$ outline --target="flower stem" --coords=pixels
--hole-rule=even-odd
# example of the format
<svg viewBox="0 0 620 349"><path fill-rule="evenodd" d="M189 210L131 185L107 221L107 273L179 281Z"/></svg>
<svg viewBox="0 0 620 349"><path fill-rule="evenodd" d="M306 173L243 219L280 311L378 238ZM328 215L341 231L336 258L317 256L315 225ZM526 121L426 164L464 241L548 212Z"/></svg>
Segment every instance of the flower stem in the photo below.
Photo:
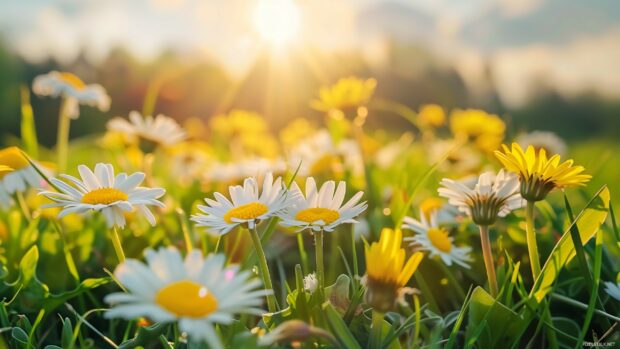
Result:
<svg viewBox="0 0 620 349"><path fill-rule="evenodd" d="M67 165L67 160L68 146L70 130L70 123L71 119L68 112L69 102L63 97L60 108L59 115L59 119L57 135L57 153L58 167L60 172L65 172Z"/></svg>
<svg viewBox="0 0 620 349"><path fill-rule="evenodd" d="M384 313L374 310L372 312L372 321L370 337L369 342L369 349L380 349L382 343L381 338Z"/></svg>
<svg viewBox="0 0 620 349"><path fill-rule="evenodd" d="M18 190L18 191L15 192L15 196L23 215L26 219L26 220L30 221L32 217L30 210L24 197L22 192Z"/></svg>
<svg viewBox="0 0 620 349"><path fill-rule="evenodd" d="M497 281L492 254L491 244L489 239L488 226L484 225L479 225L480 232L482 249L485 266L489 283L489 286L492 296L495 297L498 295L498 286Z"/></svg>
<svg viewBox="0 0 620 349"><path fill-rule="evenodd" d="M254 246L258 259L258 264L261 277L262 277L265 289L270 292L267 297L268 308L269 312L273 313L277 311L277 303L275 297L273 293L273 287L264 251L262 247L261 241L257 231L256 226L255 226L249 230Z"/></svg>
<svg viewBox="0 0 620 349"><path fill-rule="evenodd" d="M319 291L321 296L324 295L324 270L323 247L323 237L324 233L322 229L314 234L315 240L315 253L316 259L317 277L319 285Z"/></svg>
<svg viewBox="0 0 620 349"><path fill-rule="evenodd" d="M115 251L119 261L119 265L125 261L125 254L124 254L121 242L118 231L116 227L114 227L111 236L112 241L114 248Z"/></svg>
<svg viewBox="0 0 620 349"><path fill-rule="evenodd" d="M533 279L535 283L541 271L538 249L537 245L536 234L534 226L534 209L535 201L527 201L526 212L526 236L528 248L530 263L532 271Z"/></svg>

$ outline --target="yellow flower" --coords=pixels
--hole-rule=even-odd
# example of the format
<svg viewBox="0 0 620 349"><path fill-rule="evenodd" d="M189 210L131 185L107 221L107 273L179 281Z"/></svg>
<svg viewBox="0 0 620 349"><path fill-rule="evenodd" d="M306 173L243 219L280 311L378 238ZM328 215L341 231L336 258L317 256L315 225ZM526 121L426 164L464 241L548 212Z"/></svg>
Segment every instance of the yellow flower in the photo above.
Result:
<svg viewBox="0 0 620 349"><path fill-rule="evenodd" d="M444 201L440 199L435 197L431 197L426 199L420 204L420 209L426 218L429 218L433 212L439 211L444 205Z"/></svg>
<svg viewBox="0 0 620 349"><path fill-rule="evenodd" d="M405 286L416 270L423 257L423 252L416 252L406 261L405 250L401 246L403 240L402 233L400 229L395 230L384 228L379 241L366 246L365 250L366 264L367 268L366 275L366 288L365 301L377 311L384 312L391 310L394 306L399 297L401 289Z"/></svg>
<svg viewBox="0 0 620 349"><path fill-rule="evenodd" d="M441 106L434 104L426 104L421 107L418 115L421 123L425 126L438 127L442 126L446 124L446 116L444 110Z"/></svg>
<svg viewBox="0 0 620 349"><path fill-rule="evenodd" d="M339 79L337 83L331 86L322 87L319 92L319 99L312 101L311 105L314 109L325 112L329 112L335 110L345 111L354 108L366 106L373 94L376 87L377 81L371 78L365 80L353 77Z"/></svg>
<svg viewBox="0 0 620 349"><path fill-rule="evenodd" d="M301 140L310 137L315 131L315 127L308 119L304 118L296 118L280 131L280 138L285 146L289 146L296 145Z"/></svg>
<svg viewBox="0 0 620 349"><path fill-rule="evenodd" d="M223 142L229 147L233 157L245 156L249 154L272 158L276 157L278 153L278 142L269 131L265 120L260 114L248 111L240 110L233 110L230 113L213 117L210 121L210 126L215 137L220 137L219 141Z"/></svg>
<svg viewBox="0 0 620 349"><path fill-rule="evenodd" d="M503 144L503 152L495 150L495 154L507 170L517 173L519 175L521 184L521 194L527 201L538 201L543 200L550 191L556 188L565 188L585 185L592 177L582 173L585 169L581 166L573 166L573 160L568 160L561 163L559 154L554 155L548 159L545 149L541 149L536 154L535 148L529 145L525 152L518 143L512 143L512 150Z"/></svg>
<svg viewBox="0 0 620 349"><path fill-rule="evenodd" d="M13 169L11 167L3 165L0 165L0 179L1 179L7 174L13 171Z"/></svg>
<svg viewBox="0 0 620 349"><path fill-rule="evenodd" d="M498 149L503 140L506 127L505 123L497 115L489 114L482 110L475 109L457 110L452 111L450 119L450 127L452 132L456 138L467 139L471 141L480 149L487 152L491 152Z"/></svg>

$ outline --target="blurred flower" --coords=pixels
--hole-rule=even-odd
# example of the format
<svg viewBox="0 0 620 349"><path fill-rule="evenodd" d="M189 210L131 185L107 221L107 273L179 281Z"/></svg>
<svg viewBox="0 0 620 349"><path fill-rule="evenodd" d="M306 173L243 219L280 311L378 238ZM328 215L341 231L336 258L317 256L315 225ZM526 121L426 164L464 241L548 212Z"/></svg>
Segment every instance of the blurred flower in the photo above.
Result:
<svg viewBox="0 0 620 349"><path fill-rule="evenodd" d="M223 235L227 233L238 225L247 223L248 229L253 229L257 222L275 215L290 205L292 198L283 186L281 176L274 181L272 173L268 173L264 178L262 189L260 193L256 179L252 177L245 180L243 186L238 185L229 187L231 201L217 191L214 195L216 200L204 199L208 206L198 205L198 209L206 214L200 213L192 216L192 221L196 222L198 227L205 227L210 231Z"/></svg>
<svg viewBox="0 0 620 349"><path fill-rule="evenodd" d="M224 182L226 183L235 182L241 179L249 177L256 177L269 172L276 174L285 172L287 168L286 163L281 159L275 159L257 158L249 158L227 163L217 162L210 165L208 169L204 172L203 177L205 180L210 181Z"/></svg>
<svg viewBox="0 0 620 349"><path fill-rule="evenodd" d="M144 316L151 321L164 323L177 322L181 331L186 333L191 341L196 342L206 341L211 348L224 348L214 328L214 324L231 324L237 314L261 315L263 311L259 307L267 291L259 290L260 284L259 280L251 279L250 271L239 271L237 266L225 267L226 259L224 255L210 255L204 258L199 250L194 250L188 254L184 260L177 249L170 247L159 251L146 250L145 255L148 265L133 259L127 260L116 268L114 275L128 292L124 293L114 293L106 296L104 300L114 306L104 314L106 318L122 318L130 321Z"/></svg>
<svg viewBox="0 0 620 349"><path fill-rule="evenodd" d="M319 111L328 112L335 110L345 112L348 110L353 109L367 105L375 90L377 82L374 78L364 80L356 77L340 78L335 85L320 88L319 95L319 99L311 102L311 107Z"/></svg>
<svg viewBox="0 0 620 349"><path fill-rule="evenodd" d="M605 290L610 296L619 301L620 301L620 282L616 283L610 282L605 282L605 286L606 286Z"/></svg>
<svg viewBox="0 0 620 349"><path fill-rule="evenodd" d="M275 157L278 153L278 146L277 141L268 130L268 126L264 118L260 114L243 110L233 110L229 113L212 117L209 123L213 136L228 147L231 153L233 158L250 155L257 155L263 157Z"/></svg>
<svg viewBox="0 0 620 349"><path fill-rule="evenodd" d="M437 140L430 143L429 154L429 163L436 163L440 161L438 168L445 172L451 172L459 174L466 174L477 170L481 164L481 159L479 153L472 147L466 144L456 147L459 143L454 140ZM441 161L448 151L449 153L445 161Z"/></svg>
<svg viewBox="0 0 620 349"><path fill-rule="evenodd" d="M500 170L496 176L493 172L486 172L480 175L476 184L472 187L450 179L444 178L441 182L442 188L438 188L439 195L448 199L450 204L456 207L462 212L471 217L475 224L482 226L492 225L496 221L497 217L504 217L513 210L523 206L523 199L518 191L519 185L518 178L513 174Z"/></svg>
<svg viewBox="0 0 620 349"><path fill-rule="evenodd" d="M311 274L306 275L303 280L303 284L304 290L305 290L310 293L314 293L318 286L318 280L315 273L311 273Z"/></svg>
<svg viewBox="0 0 620 349"><path fill-rule="evenodd" d="M11 201L9 197L17 192L23 193L30 187L37 188L41 188L42 184L42 178L24 155L20 149L16 147L9 147L0 150L0 166L4 166L5 170L0 172L0 204L9 205ZM12 169L7 171L7 168Z"/></svg>
<svg viewBox="0 0 620 349"><path fill-rule="evenodd" d="M187 138L194 140L204 139L207 134L207 127L205 123L201 118L195 117L190 117L183 122L183 128L187 133Z"/></svg>
<svg viewBox="0 0 620 349"><path fill-rule="evenodd" d="M405 152L411 144L413 140L413 136L409 133L405 133L396 141L391 142L377 150L374 156L374 161L380 169L386 169L396 162L399 158L401 154Z"/></svg>
<svg viewBox="0 0 620 349"><path fill-rule="evenodd" d="M79 117L79 104L95 107L104 112L108 111L110 106L111 101L105 89L100 84L93 84L87 85L78 77L72 73L52 71L46 74L37 76L33 82L33 92L39 96L64 97L68 106L68 117L75 119Z"/></svg>
<svg viewBox="0 0 620 349"><path fill-rule="evenodd" d="M293 146L299 143L299 141L310 136L316 132L313 124L306 118L296 118L287 124L280 132L280 138L285 146Z"/></svg>
<svg viewBox="0 0 620 349"><path fill-rule="evenodd" d="M339 343L331 333L323 329L312 326L300 320L292 319L284 322L274 329L259 338L258 345L268 347L278 343L282 344L287 343L305 343L309 341L312 336L319 337L327 341L332 345L338 347ZM294 345L293 348L298 347Z"/></svg>
<svg viewBox="0 0 620 349"><path fill-rule="evenodd" d="M60 207L64 209L58 214L58 219L72 213L82 214L90 210L101 211L105 218L109 228L116 226L122 228L126 225L125 213L132 212L136 209L145 216L151 225L155 225L155 217L147 206L152 205L164 208L163 202L156 200L165 194L165 189L138 187L145 177L143 173L135 173L129 176L125 173L120 173L115 177L113 168L111 164L97 163L94 173L85 165L77 166L82 180L64 173L59 176L69 182L65 182L55 178L49 179L61 192L44 191L40 193L55 202L44 206L42 208Z"/></svg>
<svg viewBox="0 0 620 349"><path fill-rule="evenodd" d="M401 246L403 239L400 229L395 230L384 228L381 232L380 241L365 246L366 272L365 282L366 286L365 302L379 312L385 312L393 309L396 303L402 295L402 290L408 282L424 257L422 252L416 252L406 260L405 258L406 251Z"/></svg>
<svg viewBox="0 0 620 349"><path fill-rule="evenodd" d="M323 129L318 131L309 137L303 139L295 146L291 149L288 157L290 167L296 170L299 165L298 175L304 177L327 172L331 170L335 166L340 163L338 150L332 140L331 136L327 130Z"/></svg>
<svg viewBox="0 0 620 349"><path fill-rule="evenodd" d="M357 192L347 203L343 205L346 192L346 182L340 181L337 187L334 181L325 182L318 191L314 177L310 177L306 179L305 193L305 197L297 184L293 183L291 191L293 193L290 205L279 215L282 220L281 225L288 227L294 227L300 230L311 229L314 231L325 231L330 232L334 230L338 225L346 223L358 223L354 218L366 210L367 206L366 202L358 203L364 193L361 191Z"/></svg>
<svg viewBox="0 0 620 349"><path fill-rule="evenodd" d="M107 123L107 130L121 132L131 139L135 142L139 141L146 152L151 152L156 146L171 146L180 142L186 138L186 133L182 128L174 119L160 114L154 118L151 116L142 116L138 111L133 111L129 113L129 121L119 117L114 118Z"/></svg>
<svg viewBox="0 0 620 349"><path fill-rule="evenodd" d="M536 151L543 149L550 154L557 154L561 156L565 155L567 147L566 143L558 136L555 133L547 131L534 131L529 133L520 135L517 139L517 143L523 148L529 147L529 145L533 146Z"/></svg>
<svg viewBox="0 0 620 349"><path fill-rule="evenodd" d="M480 149L486 152L491 152L499 148L504 138L505 124L497 115L489 114L482 110L474 109L463 110L457 109L451 112L450 121L450 127L452 132L457 139L466 139L471 141Z"/></svg>
<svg viewBox="0 0 620 349"><path fill-rule="evenodd" d="M429 127L438 127L442 126L446 124L446 117L444 109L440 106L435 104L426 104L421 107L418 115L420 123L424 126Z"/></svg>
<svg viewBox="0 0 620 349"><path fill-rule="evenodd" d="M453 242L453 238L449 236L448 231L444 228L440 228L437 221L437 211L432 211L428 217L421 209L419 221L410 217L405 217L402 228L414 231L416 234L411 237L405 237L404 240L409 242L413 245L418 245L421 250L428 251L430 257L439 256L446 265L451 266L453 262L460 265L465 268L470 269L468 263L471 259L470 253L472 248L468 246L462 247L455 246Z"/></svg>
<svg viewBox="0 0 620 349"><path fill-rule="evenodd" d="M517 143L512 143L512 150L503 144L503 152L495 150L495 154L507 170L518 174L521 184L521 194L527 201L539 201L544 199L550 191L556 188L562 188L582 186L590 180L592 176L581 173L585 170L583 166L573 166L573 159L560 163L560 156L556 154L549 158L547 157L545 149L540 149L537 155L534 147L529 146L525 152Z"/></svg>
<svg viewBox="0 0 620 349"><path fill-rule="evenodd" d="M170 169L173 176L181 182L189 182L198 179L204 174L212 160L212 152L210 147L206 142L198 141L185 141L177 144L170 148Z"/></svg>
<svg viewBox="0 0 620 349"><path fill-rule="evenodd" d="M423 213L428 221L433 213L436 217L437 224L451 224L456 222L456 217L458 214L458 209L457 209L450 205L445 203L443 200L435 197L431 197L426 199L420 204L420 209L422 215Z"/></svg>

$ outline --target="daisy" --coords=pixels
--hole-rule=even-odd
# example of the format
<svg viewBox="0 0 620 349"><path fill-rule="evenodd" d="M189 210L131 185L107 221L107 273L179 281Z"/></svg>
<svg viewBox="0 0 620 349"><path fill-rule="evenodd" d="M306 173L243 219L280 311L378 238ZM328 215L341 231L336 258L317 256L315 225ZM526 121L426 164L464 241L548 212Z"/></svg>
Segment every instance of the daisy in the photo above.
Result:
<svg viewBox="0 0 620 349"><path fill-rule="evenodd" d="M206 206L198 204L198 209L203 212L192 216L191 219L201 227L205 227L210 231L222 235L226 234L239 225L246 224L249 229L253 229L259 221L272 217L287 207L291 201L291 195L286 191L280 176L274 181L272 173L268 173L263 180L262 192L260 192L257 180L253 177L247 178L244 182L243 186L237 185L229 187L231 201L219 192L214 193L215 200L205 198Z"/></svg>
<svg viewBox="0 0 620 349"><path fill-rule="evenodd" d="M366 288L365 299L366 303L373 307L374 310L382 313L392 310L398 300L402 298L403 293L403 289L413 275L423 258L423 252L416 252L406 260L406 251L401 246L403 240L402 233L399 229L394 230L385 228L381 232L379 241L365 246L365 256L367 269L365 279Z"/></svg>
<svg viewBox="0 0 620 349"><path fill-rule="evenodd" d="M67 116L76 120L79 116L79 105L82 104L95 107L104 112L109 110L111 101L105 89L100 84L91 84L87 85L78 77L72 73L64 72L52 71L46 74L37 76L33 82L33 92L40 96L62 97L65 99Z"/></svg>
<svg viewBox="0 0 620 349"><path fill-rule="evenodd" d="M297 193L290 205L280 216L282 219L281 225L289 227L295 227L300 230L311 229L314 231L324 231L331 232L338 226L345 223L357 223L356 217L366 210L367 206L366 202L359 202L363 194L362 191L357 192L352 198L343 205L346 192L346 183L343 181L339 182L337 187L334 181L325 182L318 191L314 177L308 177L306 181L305 192L305 197L302 193L298 185L293 182L291 192Z"/></svg>
<svg viewBox="0 0 620 349"><path fill-rule="evenodd" d="M221 254L203 257L200 251L194 250L188 254L184 260L177 249L170 247L155 251L150 249L145 252L146 264L134 259L128 259L117 267L114 274L121 284L127 289L127 293L114 293L105 297L105 301L114 306L104 314L106 318L120 318L131 320L144 317L153 322L161 322L166 323L177 322L181 331L187 334L190 341L197 342L206 342L212 348L224 348L213 325L220 324L227 325L232 323L236 314L248 314L260 316L264 313L260 308L262 301L267 292L259 289L260 281L252 279L250 271L240 271L238 266L225 266L226 257Z"/></svg>
<svg viewBox="0 0 620 349"><path fill-rule="evenodd" d="M158 115L154 118L151 116L142 116L138 111L133 111L129 113L129 121L119 117L114 118L107 123L107 130L121 132L134 141L143 141L144 143L156 146L171 146L180 142L186 139L186 133L180 125L173 119L162 114Z"/></svg>
<svg viewBox="0 0 620 349"><path fill-rule="evenodd" d="M458 208L459 211L464 213L471 217L475 224L487 226L491 225L496 221L497 217L504 217L513 210L523 206L523 200L518 191L519 185L517 177L513 174L500 170L496 176L493 172L486 172L480 175L477 182L473 187L460 182L445 178L441 182L442 188L438 189L439 195L448 199L450 204Z"/></svg>
<svg viewBox="0 0 620 349"><path fill-rule="evenodd" d="M564 188L582 186L590 180L592 176L581 173L585 170L583 166L573 166L573 159L560 163L560 156L556 154L548 158L546 150L542 148L537 152L531 145L524 151L518 143L512 143L512 149L503 144L503 151L495 151L496 156L508 171L518 174L521 185L521 194L526 200L535 202L543 200L549 192L556 188Z"/></svg>
<svg viewBox="0 0 620 349"><path fill-rule="evenodd" d="M463 247L458 247L454 245L454 239L450 237L447 230L438 226L437 219L437 211L432 211L429 217L421 210L420 215L421 219L419 221L410 217L405 217L402 228L414 231L416 235L404 238L404 241L411 242L412 245L418 245L421 250L428 251L430 257L439 256L446 265L451 266L453 262L465 268L470 269L468 263L471 259L470 253L473 249L469 246Z"/></svg>
<svg viewBox="0 0 620 349"><path fill-rule="evenodd" d="M421 106L418 115L419 120L422 125L426 127L440 127L446 124L446 114L444 110L441 106L434 104L426 104Z"/></svg>
<svg viewBox="0 0 620 349"><path fill-rule="evenodd" d="M606 286L605 290L610 296L619 301L620 301L620 282L616 283L610 282L605 282L605 286Z"/></svg>
<svg viewBox="0 0 620 349"><path fill-rule="evenodd" d="M135 173L128 176L125 172L115 176L113 166L109 164L97 163L94 172L84 165L79 165L78 169L81 179L65 174L59 176L68 182L53 178L49 180L61 192L44 191L40 193L55 202L44 206L44 208L57 207L63 207L57 218L61 218L71 213L84 213L92 210L102 212L106 219L109 228L116 227L124 228L126 221L124 213L137 210L145 216L151 225L155 225L155 217L147 206L151 205L161 207L165 206L157 199L164 195L165 190L160 188L151 188L139 187L146 176L142 173Z"/></svg>
<svg viewBox="0 0 620 349"><path fill-rule="evenodd" d="M41 188L42 184L42 179L38 172L30 163L19 148L15 147L11 147L0 150L0 166L4 166L11 170L0 171L0 201L7 203L11 200L6 200L7 196L11 196L18 192L23 193L30 187L37 188Z"/></svg>

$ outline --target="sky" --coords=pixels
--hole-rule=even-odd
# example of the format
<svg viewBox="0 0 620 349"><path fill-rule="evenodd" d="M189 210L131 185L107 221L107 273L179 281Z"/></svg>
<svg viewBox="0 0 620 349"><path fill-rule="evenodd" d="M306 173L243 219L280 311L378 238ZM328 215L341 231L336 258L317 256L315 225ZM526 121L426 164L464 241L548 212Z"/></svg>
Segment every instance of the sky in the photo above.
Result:
<svg viewBox="0 0 620 349"><path fill-rule="evenodd" d="M381 41L392 37L403 42L422 43L459 70L469 87L482 92L487 88L480 78L488 65L493 72L493 84L506 104L517 105L524 103L536 92L535 85L542 82L568 96L590 90L611 98L620 98L620 75L616 66L620 59L620 0L285 0L0 0L0 34L13 50L30 62L41 62L51 57L63 64L69 64L82 52L93 63L103 60L112 48L122 45L140 59L148 60L156 57L165 47L193 55L203 55L222 63L234 74L242 74L251 64L261 48L270 44L256 24L256 8L266 2L293 2L299 17L296 34L291 36L290 45L306 45L328 51L358 48L367 54L369 60L381 65Z"/></svg>

